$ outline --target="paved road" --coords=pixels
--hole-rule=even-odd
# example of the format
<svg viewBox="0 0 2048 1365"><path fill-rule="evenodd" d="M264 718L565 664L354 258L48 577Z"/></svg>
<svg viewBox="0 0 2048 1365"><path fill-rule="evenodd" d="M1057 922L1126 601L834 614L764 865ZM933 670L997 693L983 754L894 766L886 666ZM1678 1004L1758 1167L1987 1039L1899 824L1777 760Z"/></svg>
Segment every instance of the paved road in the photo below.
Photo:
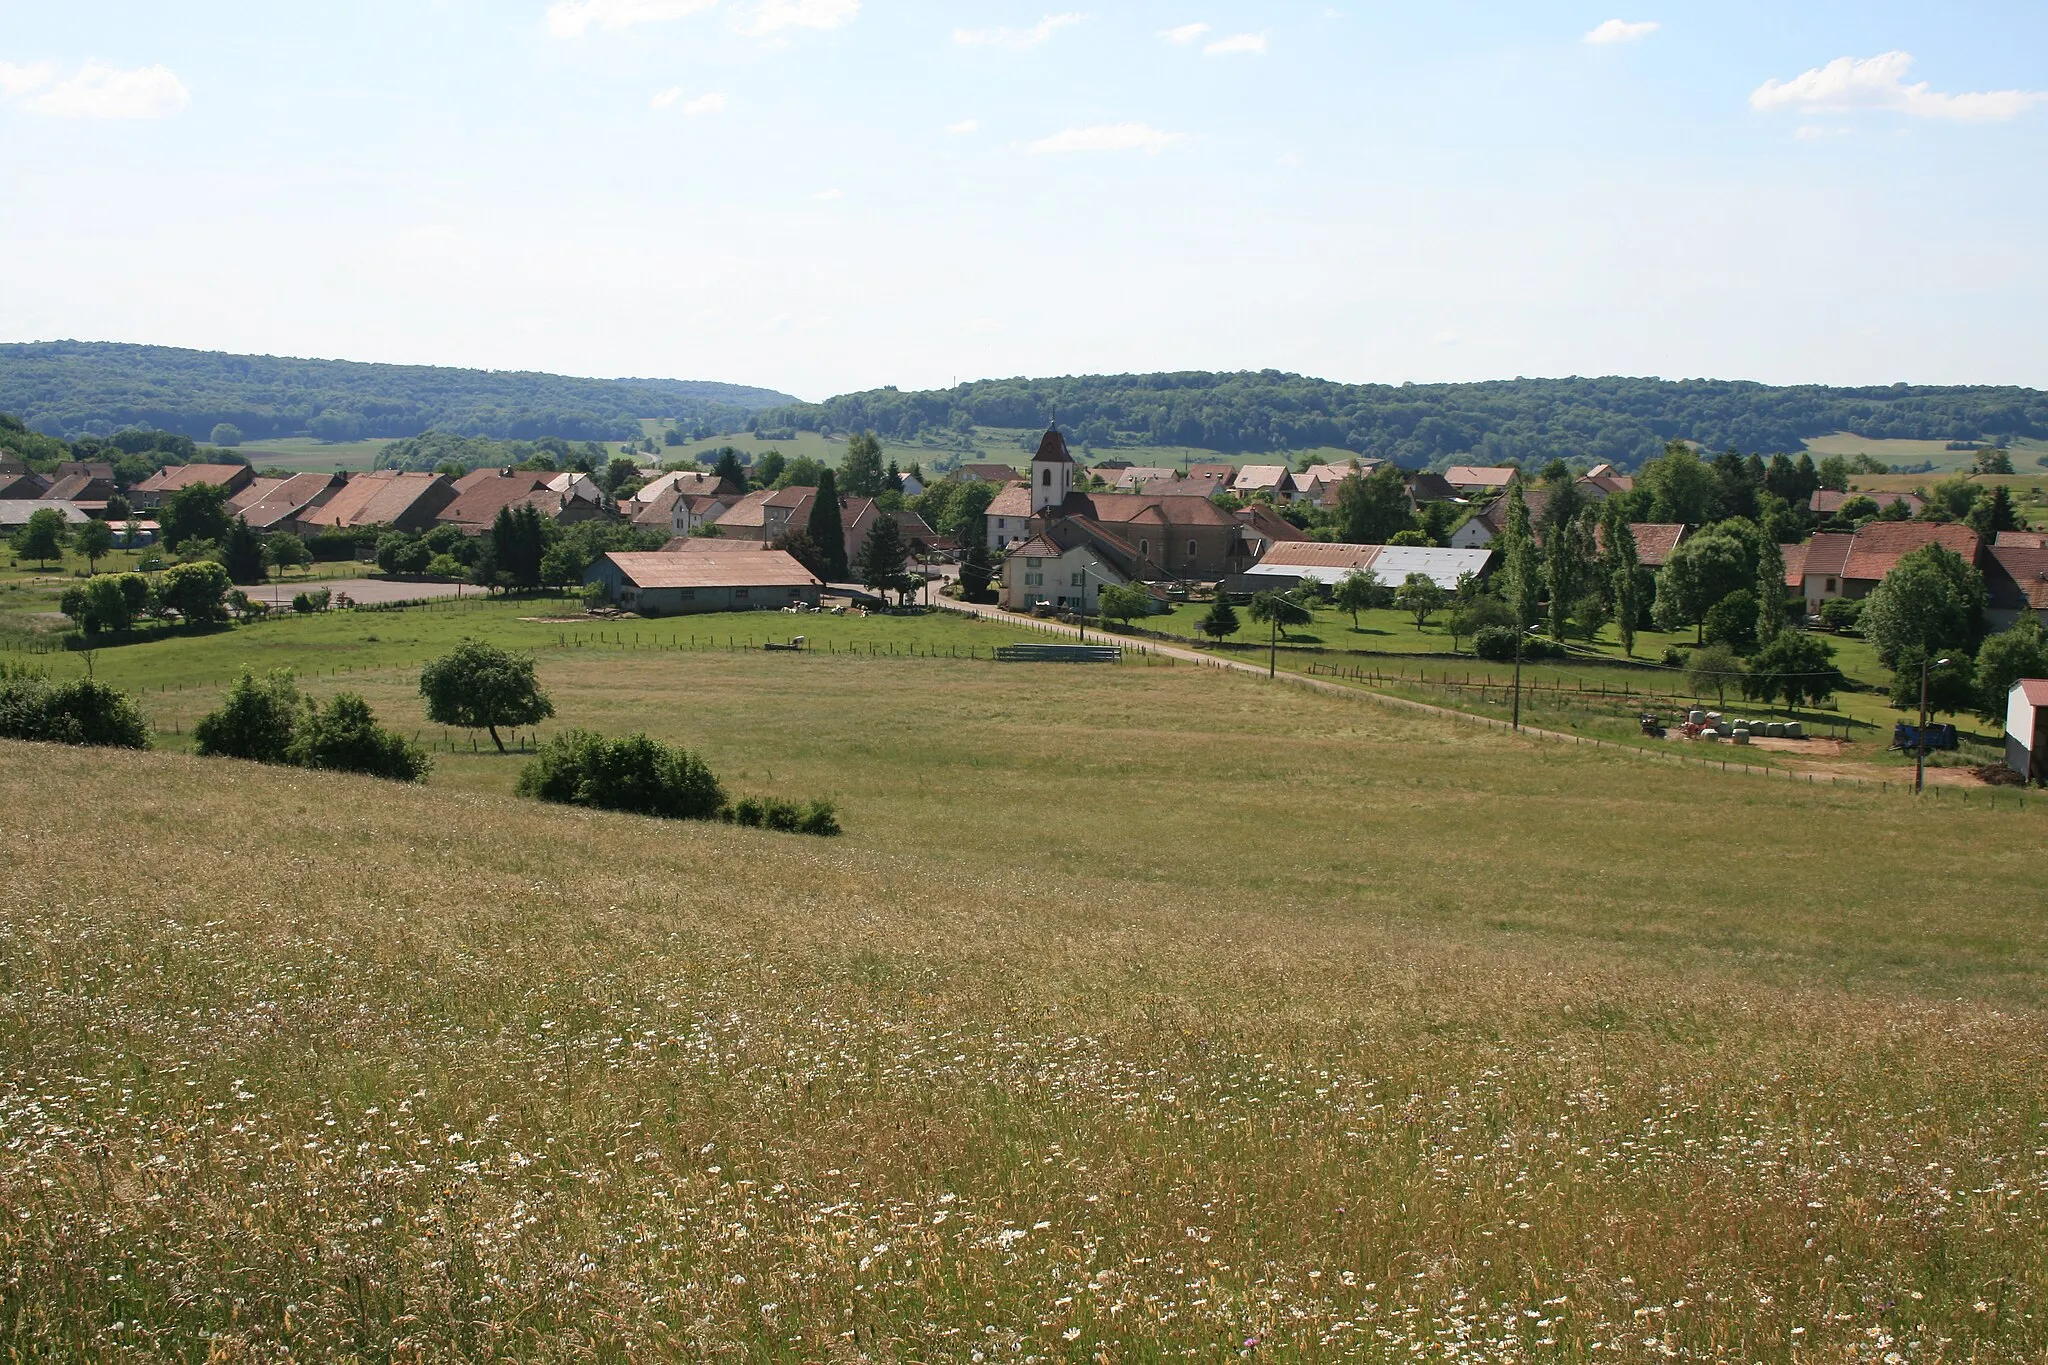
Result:
<svg viewBox="0 0 2048 1365"><path fill-rule="evenodd" d="M1307 689L1374 703L1383 706L1509 732L1513 726L1497 719L1377 692L1365 688L1289 672L1273 674L1274 680ZM1796 781L1804 775L1787 770L1693 758L1684 754L1667 753L1524 725L1518 733L1536 739L1612 750L1644 758L1661 759L1756 775L1784 777ZM1143 639L1133 639L1098 630L1095 639L1120 644L1125 650L1266 679L1268 666ZM1075 638L1084 634L1080 629L1007 611L998 607L948 599L939 604L945 609L1012 624L1036 633ZM1850 777L1843 780L1873 782L1877 779Z"/></svg>

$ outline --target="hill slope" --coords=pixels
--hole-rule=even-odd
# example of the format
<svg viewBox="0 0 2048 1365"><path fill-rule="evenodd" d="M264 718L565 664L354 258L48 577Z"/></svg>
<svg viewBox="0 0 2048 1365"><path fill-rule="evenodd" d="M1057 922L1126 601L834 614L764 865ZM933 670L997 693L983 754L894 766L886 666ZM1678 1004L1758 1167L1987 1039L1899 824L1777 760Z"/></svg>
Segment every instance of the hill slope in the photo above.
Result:
<svg viewBox="0 0 2048 1365"><path fill-rule="evenodd" d="M1520 379L1476 384L1349 385L1269 371L988 380L930 392L871 391L763 412L762 428L869 430L898 439L970 427L1041 428L1055 418L1075 438L1100 452L1112 447L1183 446L1236 454L1337 447L1418 467L1464 460L1486 463L1512 458L1528 463L1578 456L1633 467L1675 437L1699 441L1711 449L1797 453L1805 439L1848 430L1867 437L1950 440L2048 435L2048 393L2031 389L1983 387L1773 387L1749 382L1628 378Z"/></svg>
<svg viewBox="0 0 2048 1365"><path fill-rule="evenodd" d="M0 410L18 413L35 429L54 435L106 434L125 425L147 425L205 441L217 423L236 425L249 440L311 433L331 440L413 436L432 429L520 440L555 435L576 440L638 438L642 417L674 417L737 424L752 410L793 401L787 394L732 384L652 379L587 379L545 374L243 355L125 344L64 341L0 346Z"/></svg>
<svg viewBox="0 0 2048 1365"><path fill-rule="evenodd" d="M1872 1359L1913 1332L1942 1359L2039 1360L2048 1346L2041 1120L2043 993L2034 860L2042 813L1803 787L1558 750L1188 668L1034 669L931 659L559 651L541 665L566 725L687 739L738 786L838 796L850 835L830 842L542 808L506 797L518 760L448 754L425 790L171 755L118 756L0 744L0 1154L0 1318L23 1357L294 1359L1230 1359L1400 1358L1455 1338L1464 1360ZM405 726L412 674L349 677ZM1835 855L1910 844L1910 859ZM148 877L109 875L110 848ZM1368 802L1370 827L1331 818Z"/></svg>

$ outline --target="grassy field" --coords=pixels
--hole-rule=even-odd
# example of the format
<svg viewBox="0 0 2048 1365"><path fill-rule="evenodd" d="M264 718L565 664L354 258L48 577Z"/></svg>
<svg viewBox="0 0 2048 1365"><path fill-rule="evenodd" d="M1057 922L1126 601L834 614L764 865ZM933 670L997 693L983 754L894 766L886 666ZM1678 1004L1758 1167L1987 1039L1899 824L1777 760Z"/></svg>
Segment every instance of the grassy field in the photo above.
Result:
<svg viewBox="0 0 2048 1365"><path fill-rule="evenodd" d="M1935 468L1932 474L1911 477L1936 478L1971 468L1976 458L1976 451L1949 451L1946 440L1918 440L1866 438L1850 433L1836 433L1806 441L1806 449L1818 459L1830 455L1852 457L1862 453L1889 465L1915 465L1930 461ZM2016 470L2022 473L2041 467L2035 462L2048 451L2048 444L2022 438L2010 450Z"/></svg>
<svg viewBox="0 0 2048 1365"><path fill-rule="evenodd" d="M1512 739L1191 668L1055 669L885 657L586 653L542 660L564 723L648 730L702 749L734 790L837 799L850 835L830 842L535 807L507 798L518 760L447 755L423 790L210 761L0 746L0 1116L1 1340L19 1358L984 1360L988 1359L2037 1360L2048 1350L2044 939L2033 902L2044 806L1932 803L1725 776ZM405 680L393 673L373 695L398 721Z"/></svg>
<svg viewBox="0 0 2048 1365"><path fill-rule="evenodd" d="M258 470L276 468L295 472L366 471L373 468L376 457L391 440L385 438L348 442L325 442L309 438L283 438L253 442L234 450Z"/></svg>

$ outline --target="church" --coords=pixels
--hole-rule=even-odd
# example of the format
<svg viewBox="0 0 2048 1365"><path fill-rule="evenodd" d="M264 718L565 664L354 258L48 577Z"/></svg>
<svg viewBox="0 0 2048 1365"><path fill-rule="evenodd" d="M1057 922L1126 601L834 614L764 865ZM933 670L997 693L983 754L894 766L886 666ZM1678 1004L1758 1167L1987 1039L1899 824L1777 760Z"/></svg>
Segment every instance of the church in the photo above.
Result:
<svg viewBox="0 0 2048 1365"><path fill-rule="evenodd" d="M989 548L1000 552L1040 536L1062 522L1079 519L1101 529L1135 551L1142 578L1148 581L1216 581L1249 568L1275 539L1298 537L1281 523L1267 524L1217 506L1206 496L1164 493L1093 493L1076 491L1078 468L1057 428L1046 431L1032 460L1027 481L1008 485L990 504L987 513Z"/></svg>

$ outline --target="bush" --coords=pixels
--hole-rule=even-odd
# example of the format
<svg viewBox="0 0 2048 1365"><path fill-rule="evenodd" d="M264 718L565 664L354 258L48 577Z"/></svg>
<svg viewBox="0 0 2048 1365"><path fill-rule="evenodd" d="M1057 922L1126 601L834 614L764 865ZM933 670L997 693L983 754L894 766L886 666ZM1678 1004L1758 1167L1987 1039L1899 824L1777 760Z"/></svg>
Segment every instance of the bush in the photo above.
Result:
<svg viewBox="0 0 2048 1365"><path fill-rule="evenodd" d="M1821 624L1827 629L1838 633L1857 629L1860 624L1863 608L1862 602L1838 598L1823 602L1819 612Z"/></svg>
<svg viewBox="0 0 2048 1365"><path fill-rule="evenodd" d="M301 592L294 595L291 606L294 612L304 614L317 612L326 610L331 600L331 591L325 587L307 592Z"/></svg>
<svg viewBox="0 0 2048 1365"><path fill-rule="evenodd" d="M158 586L158 594L163 606L178 613L189 625L217 624L225 618L225 598L232 585L225 569L211 561L175 565L163 574Z"/></svg>
<svg viewBox="0 0 2048 1365"><path fill-rule="evenodd" d="M357 537L352 533L341 531L329 531L312 536L305 544L316 562L336 562L352 560L357 556Z"/></svg>
<svg viewBox="0 0 2048 1365"><path fill-rule="evenodd" d="M291 752L304 703L289 670L273 670L260 681L245 667L221 707L201 718L194 727L195 750L200 756L233 758L272 764L293 762Z"/></svg>
<svg viewBox="0 0 2048 1365"><path fill-rule="evenodd" d="M416 782L424 779L432 764L422 748L376 724L372 710L360 695L340 693L325 707L309 706L288 754L292 762L309 769L363 774L397 781Z"/></svg>
<svg viewBox="0 0 2048 1365"><path fill-rule="evenodd" d="M662 744L641 733L613 741L588 731L575 730L548 740L518 779L518 794L538 800L675 819L713 819L724 805L724 793L713 773L695 754Z"/></svg>
<svg viewBox="0 0 2048 1365"><path fill-rule="evenodd" d="M467 568L458 560L449 554L437 554L429 561L424 570L425 574L430 577L454 581L460 581L467 577Z"/></svg>
<svg viewBox="0 0 2048 1365"><path fill-rule="evenodd" d="M773 831L833 837L843 832L837 820L835 807L830 802L814 801L807 806L773 798L744 798L720 811L720 818L729 823L747 827L765 828Z"/></svg>
<svg viewBox="0 0 2048 1365"><path fill-rule="evenodd" d="M1704 619L1703 630L1705 643L1725 645L1738 654L1747 654L1756 648L1758 606L1754 593L1747 589L1739 589L1730 593L1708 610Z"/></svg>
<svg viewBox="0 0 2048 1365"><path fill-rule="evenodd" d="M1473 650L1476 657L1495 662L1512 662L1516 657L1518 632L1511 626L1489 626L1478 631L1473 638ZM1525 661L1564 658L1567 652L1561 645L1541 637L1522 635L1521 658Z"/></svg>
<svg viewBox="0 0 2048 1365"><path fill-rule="evenodd" d="M90 746L147 749L150 743L148 725L132 699L119 690L86 678L56 685L32 673L0 677L0 738Z"/></svg>

